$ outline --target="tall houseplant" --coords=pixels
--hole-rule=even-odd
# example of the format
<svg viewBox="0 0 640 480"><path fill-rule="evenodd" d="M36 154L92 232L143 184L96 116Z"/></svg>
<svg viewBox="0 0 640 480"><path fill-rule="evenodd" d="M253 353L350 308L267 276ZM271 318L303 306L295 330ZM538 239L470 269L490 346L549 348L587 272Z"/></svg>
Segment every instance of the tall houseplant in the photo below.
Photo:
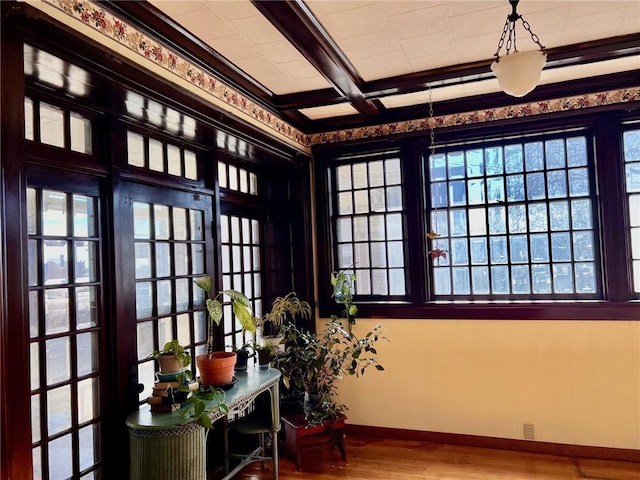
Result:
<svg viewBox="0 0 640 480"><path fill-rule="evenodd" d="M333 314L322 332L312 333L289 322L282 324L281 331L284 335L285 353L275 359L275 365L282 372L285 391L291 397L305 396L301 406L308 424L312 425L335 419L348 408L336 400L338 383L343 374L361 376L371 366L378 370L385 370L377 361L376 343L384 338L380 324L359 339L351 330L356 321L357 307L352 303L353 297L351 289L356 278L351 274L340 275L332 274L332 286L340 285L340 291L348 287L350 293L337 298L344 308L340 316Z"/></svg>
<svg viewBox="0 0 640 480"><path fill-rule="evenodd" d="M250 332L256 332L256 323L250 309L250 302L244 294L235 290L227 290L221 291L215 296L211 296L212 280L208 275L194 280L194 283L206 294L206 306L209 318L207 329L206 353L196 356L196 364L200 373L201 383L205 385L222 385L229 384L232 380L236 356L236 352L215 351L214 330L220 324L223 314L223 305L220 299L226 296L229 300L234 314L244 329Z"/></svg>

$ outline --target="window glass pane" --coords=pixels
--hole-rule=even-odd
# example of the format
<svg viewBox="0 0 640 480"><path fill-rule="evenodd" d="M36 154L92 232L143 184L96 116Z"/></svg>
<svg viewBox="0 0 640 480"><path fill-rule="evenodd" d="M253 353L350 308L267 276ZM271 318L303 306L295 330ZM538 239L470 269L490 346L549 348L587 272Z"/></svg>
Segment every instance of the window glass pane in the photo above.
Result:
<svg viewBox="0 0 640 480"><path fill-rule="evenodd" d="M71 435L68 434L53 440L49 444L49 457L51 462L54 462L55 466L55 471L58 476L55 478L72 478L72 455L73 451L72 446L72 440Z"/></svg>
<svg viewBox="0 0 640 480"><path fill-rule="evenodd" d="M33 101L29 98L25 97L24 107L25 119L25 129L24 134L26 140L34 140L34 110Z"/></svg>
<svg viewBox="0 0 640 480"><path fill-rule="evenodd" d="M70 428L71 424L70 386L66 385L61 387L50 390L47 394L48 420L48 431L49 435L54 434L66 429ZM63 379L66 377L55 377Z"/></svg>
<svg viewBox="0 0 640 480"><path fill-rule="evenodd" d="M79 430L79 443L81 446L79 460L80 469L83 470L88 468L94 464L98 459L98 451L95 449L98 444L97 425L90 425ZM90 474L87 476L83 476L82 480L90 480L94 474Z"/></svg>
<svg viewBox="0 0 640 480"><path fill-rule="evenodd" d="M54 334L69 331L69 302L68 289L64 288L58 288L54 289L49 289L45 290L45 330L46 334Z"/></svg>
<svg viewBox="0 0 640 480"><path fill-rule="evenodd" d="M81 241L74 242L74 249L75 279L76 283L92 282L97 280L97 242Z"/></svg>
<svg viewBox="0 0 640 480"><path fill-rule="evenodd" d="M96 288L95 286L88 286L86 287L78 287L75 289L76 295L76 316L77 328L80 329L93 327L97 325L98 317L97 307Z"/></svg>
<svg viewBox="0 0 640 480"><path fill-rule="evenodd" d="M357 163L352 166L353 170L353 189L359 189L368 187L367 164L365 163Z"/></svg>
<svg viewBox="0 0 640 480"><path fill-rule="evenodd" d="M133 203L134 225L134 237L137 239L147 239L151 238L151 226L150 205L143 203L135 202Z"/></svg>
<svg viewBox="0 0 640 480"><path fill-rule="evenodd" d="M385 173L386 185L401 185L402 182L400 161L397 157L392 159L385 159Z"/></svg>
<svg viewBox="0 0 640 480"><path fill-rule="evenodd" d="M561 198L566 197L568 193L567 188L566 177L566 173L563 169L559 171L553 171L547 172L547 189L549 198Z"/></svg>
<svg viewBox="0 0 640 480"><path fill-rule="evenodd" d="M544 169L544 161L543 146L542 142L534 142L525 144L525 167L528 172L540 170Z"/></svg>
<svg viewBox="0 0 640 480"><path fill-rule="evenodd" d="M58 108L41 102L40 107L40 142L57 147L65 147L64 111Z"/></svg>
<svg viewBox="0 0 640 480"><path fill-rule="evenodd" d="M91 154L92 152L92 133L90 120L85 118L78 114L72 112L70 115L70 124L71 150L82 153Z"/></svg>
<svg viewBox="0 0 640 480"><path fill-rule="evenodd" d="M574 138L568 138L566 142L567 154L567 162L569 167L571 167L587 165L588 161L587 160L586 137L576 137Z"/></svg>
<svg viewBox="0 0 640 480"><path fill-rule="evenodd" d="M238 190L238 171L236 167L232 165L228 165L229 184L229 188L233 190Z"/></svg>
<svg viewBox="0 0 640 480"><path fill-rule="evenodd" d="M43 245L44 275L44 283L47 285L63 284L68 282L68 267L69 261L67 252L68 248L67 242L63 240L44 240Z"/></svg>
<svg viewBox="0 0 640 480"><path fill-rule="evenodd" d="M156 291L157 299L157 314L160 315L171 313L172 309L172 282L169 280L165 280L163 281L159 281L156 283L157 287L157 293Z"/></svg>
<svg viewBox="0 0 640 480"><path fill-rule="evenodd" d="M197 163L196 154L193 152L188 150L184 150L184 176L189 179L198 180Z"/></svg>
<svg viewBox="0 0 640 480"><path fill-rule="evenodd" d="M149 169L160 172L165 172L165 167L163 145L160 141L153 139L149 139Z"/></svg>
<svg viewBox="0 0 640 480"><path fill-rule="evenodd" d="M98 351L97 336L95 332L80 334L77 337L77 354L78 376L86 375L98 371ZM93 409L91 416L86 418L86 420L93 418ZM79 391L81 397L83 393Z"/></svg>
<svg viewBox="0 0 640 480"><path fill-rule="evenodd" d="M155 253L156 277L165 277L171 275L171 266L172 260L170 252L170 244L165 242L155 242L155 248L156 252Z"/></svg>
<svg viewBox="0 0 640 480"><path fill-rule="evenodd" d="M493 147L484 149L485 163L485 169L487 175L501 175L504 173L503 158L502 154L503 152L502 148L498 147Z"/></svg>
<svg viewBox="0 0 640 480"><path fill-rule="evenodd" d="M249 193L248 190L248 172L244 169L240 168L242 169L239 169L239 191L243 193Z"/></svg>
<svg viewBox="0 0 640 480"><path fill-rule="evenodd" d="M523 171L523 153L522 146L518 144L519 145L513 145L505 146L504 150L505 158L505 167L506 173L517 173Z"/></svg>
<svg viewBox="0 0 640 480"><path fill-rule="evenodd" d="M351 165L342 165L337 168L337 184L338 190L347 190L351 189Z"/></svg>
<svg viewBox="0 0 640 480"><path fill-rule="evenodd" d="M180 176L182 175L182 171L181 152L179 148L173 145L167 144L167 153L168 173L173 175Z"/></svg>
<svg viewBox="0 0 640 480"><path fill-rule="evenodd" d="M145 167L145 162L144 139L141 135L129 131L127 134L127 158L128 164L138 167Z"/></svg>
<svg viewBox="0 0 640 480"><path fill-rule="evenodd" d="M155 232L154 239L169 239L170 232L170 228L169 207L162 205L154 205L154 222Z"/></svg>
<svg viewBox="0 0 640 480"><path fill-rule="evenodd" d="M55 191L42 190L42 234L48 236L67 236L67 197L64 193Z"/></svg>
<svg viewBox="0 0 640 480"><path fill-rule="evenodd" d="M190 216L191 240L203 240L204 236L203 225L203 213L198 210L190 210Z"/></svg>
<svg viewBox="0 0 640 480"><path fill-rule="evenodd" d="M153 301L151 283L147 282L136 283L136 318L140 319L145 318L151 316L152 312L152 299Z"/></svg>
<svg viewBox="0 0 640 480"><path fill-rule="evenodd" d="M545 142L545 153L546 157L547 169L564 168L565 166L565 152L564 141L561 139L557 139L555 140L550 140Z"/></svg>

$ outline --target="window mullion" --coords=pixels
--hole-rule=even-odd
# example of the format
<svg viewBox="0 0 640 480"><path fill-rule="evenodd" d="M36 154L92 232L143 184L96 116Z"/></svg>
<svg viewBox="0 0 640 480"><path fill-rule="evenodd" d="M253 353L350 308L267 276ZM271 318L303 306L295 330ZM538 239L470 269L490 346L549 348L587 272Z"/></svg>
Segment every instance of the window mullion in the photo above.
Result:
<svg viewBox="0 0 640 480"><path fill-rule="evenodd" d="M630 253L628 238L628 218L624 193L625 192L621 125L619 121L609 116L599 122L596 126L596 137L598 141L595 146L596 170L599 183L599 197L601 214L599 220L601 224L599 229L602 240L602 263L604 271L604 299L611 301L627 301L631 299L632 283L629 261Z"/></svg>
<svg viewBox="0 0 640 480"><path fill-rule="evenodd" d="M405 209L406 235L406 260L405 264L411 267L404 271L408 281L407 286L408 300L415 303L421 303L429 299L428 258L426 251L427 242L426 238L429 222L425 208L426 204L424 174L425 170L422 165L429 159L422 160L420 147L414 142L403 147L401 151L402 167L403 204Z"/></svg>

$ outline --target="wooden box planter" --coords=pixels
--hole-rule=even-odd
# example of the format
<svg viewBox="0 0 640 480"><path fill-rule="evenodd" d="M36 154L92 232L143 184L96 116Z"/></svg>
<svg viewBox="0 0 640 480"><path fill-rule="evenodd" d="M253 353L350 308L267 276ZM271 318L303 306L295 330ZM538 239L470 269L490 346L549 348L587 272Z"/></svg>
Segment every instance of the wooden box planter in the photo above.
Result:
<svg viewBox="0 0 640 480"><path fill-rule="evenodd" d="M346 458L346 452L344 440L344 431L346 416L342 415L338 419L325 421L321 424L308 427L306 422L302 413L282 416L285 433L285 452L288 458L295 463L297 469L302 471L301 456L301 451L308 449L315 448L324 445L337 446L344 461Z"/></svg>

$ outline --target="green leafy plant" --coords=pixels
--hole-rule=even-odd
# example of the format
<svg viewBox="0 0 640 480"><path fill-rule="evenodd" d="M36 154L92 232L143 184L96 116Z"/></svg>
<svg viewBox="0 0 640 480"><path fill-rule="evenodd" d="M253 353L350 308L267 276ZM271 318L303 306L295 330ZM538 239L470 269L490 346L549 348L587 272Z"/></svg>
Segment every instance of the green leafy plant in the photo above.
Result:
<svg viewBox="0 0 640 480"><path fill-rule="evenodd" d="M299 299L295 292L289 292L284 296L278 297L274 300L270 311L264 315L261 325L270 322L278 333L280 330L281 326L288 322L295 323L297 318L304 319L310 319L312 311L310 304L306 301Z"/></svg>
<svg viewBox="0 0 640 480"><path fill-rule="evenodd" d="M178 342L179 341L175 339L168 342L166 342L162 349L157 351L153 352L152 356L157 359L162 355L171 356L175 358L180 364L182 368L188 367L191 363L192 358L188 351Z"/></svg>
<svg viewBox="0 0 640 480"><path fill-rule="evenodd" d="M204 428L213 428L209 414L219 411L226 415L229 411L228 407L224 402L225 396L223 390L210 386L199 386L198 390L192 391L186 401L182 404L178 412L185 420L196 419ZM188 386L182 386L177 389L179 391L189 391Z"/></svg>
<svg viewBox="0 0 640 480"><path fill-rule="evenodd" d="M355 276L344 272L336 272L332 277L332 285L338 286L339 300L343 307L341 315L332 315L322 332L314 333L298 328L291 322L285 322L280 329L284 335L285 353L276 357L275 366L282 372L285 397L300 398L303 394L306 398L302 406L307 423L311 425L336 418L348 408L337 400L338 382L344 374L358 377L364 374L369 367L382 371L384 367L378 363L376 344L384 338L381 324L377 324L373 330L366 333L362 338L358 338L351 330L356 321L357 307L352 303Z"/></svg>
<svg viewBox="0 0 640 480"><path fill-rule="evenodd" d="M206 354L210 356L213 354L215 348L214 337L214 329L220 324L223 314L223 307L220 299L226 296L230 301L232 308L234 314L240 323L243 329L249 332L256 332L256 320L251 313L250 303L247 297L242 293L233 289L220 291L215 297L211 297L212 281L208 275L194 280L194 283L206 293L206 307L209 315L209 319L207 331Z"/></svg>
<svg viewBox="0 0 640 480"><path fill-rule="evenodd" d="M357 306L353 304L353 296L355 292L355 286L356 278L355 274L343 270L339 271L331 272L331 283L333 288L332 297L336 302L342 304L344 308L343 313L347 320L347 327L350 333L356 321L356 317L358 312Z"/></svg>

